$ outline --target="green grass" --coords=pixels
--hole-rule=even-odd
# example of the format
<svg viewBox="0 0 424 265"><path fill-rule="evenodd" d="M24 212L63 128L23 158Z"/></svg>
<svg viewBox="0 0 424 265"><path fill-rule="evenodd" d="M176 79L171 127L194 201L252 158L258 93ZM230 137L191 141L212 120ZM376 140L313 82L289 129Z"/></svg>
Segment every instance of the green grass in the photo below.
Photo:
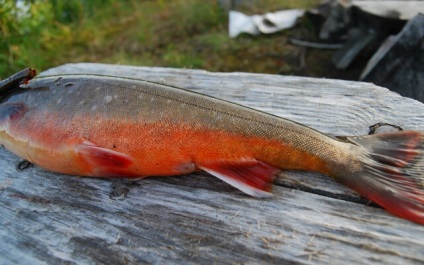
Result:
<svg viewBox="0 0 424 265"><path fill-rule="evenodd" d="M239 71L277 73L291 69L284 60L284 54L293 53L293 48L284 46L287 33L280 33L262 37L241 36L236 39L229 39L227 30L228 24L227 14L215 0L179 0L167 1L163 0L151 1L128 0L124 1L112 0L71 0L31 1L30 9L26 15L18 17L14 0L0 0L0 77L4 78L26 67L33 67L40 71L65 63L76 62L100 62L104 63L191 68L199 68L215 71ZM249 13L261 13L286 8L302 8L314 6L319 0L288 1L284 0L255 0L251 6L241 7L242 11Z"/></svg>

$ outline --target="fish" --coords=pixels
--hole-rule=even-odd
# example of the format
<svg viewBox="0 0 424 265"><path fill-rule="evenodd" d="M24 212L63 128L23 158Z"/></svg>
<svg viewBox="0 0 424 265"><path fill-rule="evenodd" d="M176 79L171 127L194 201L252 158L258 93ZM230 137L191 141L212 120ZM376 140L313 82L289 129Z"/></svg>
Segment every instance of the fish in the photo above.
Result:
<svg viewBox="0 0 424 265"><path fill-rule="evenodd" d="M47 170L64 174L90 177L139 179L150 176L167 176L182 175L202 170L224 181L248 195L261 198L271 196L274 177L278 172L292 170L317 172L333 178L397 216L424 225L424 162L423 153L424 132L408 130L357 136L333 137L293 121L220 99L180 88L144 80L116 76L85 74L69 74L35 76L35 70L28 68L0 82L0 144L16 155Z"/></svg>

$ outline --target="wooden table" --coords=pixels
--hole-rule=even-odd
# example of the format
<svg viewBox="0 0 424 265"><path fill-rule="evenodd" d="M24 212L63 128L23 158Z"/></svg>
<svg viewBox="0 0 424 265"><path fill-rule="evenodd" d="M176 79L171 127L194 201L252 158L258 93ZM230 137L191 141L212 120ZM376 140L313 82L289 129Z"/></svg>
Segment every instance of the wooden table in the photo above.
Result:
<svg viewBox="0 0 424 265"><path fill-rule="evenodd" d="M350 190L321 175L301 172L288 172L280 174L275 183L274 196L269 199L256 199L245 195L219 180L203 172L185 176L162 178L148 178L135 183L61 175L45 171L35 166L19 171L15 166L22 160L5 150L0 149L0 264L141 264L145 263L176 264L256 264L260 263L279 264L424 264L424 227L396 217L369 203ZM424 130L424 105L414 100L402 97L383 88L365 83L324 79L243 73L212 73L199 70L159 68L93 64L66 64L40 74L85 73L115 75L143 79L185 88L229 100L302 123L324 132L337 135L358 135L367 134L369 126L378 122L388 122L410 129Z"/></svg>

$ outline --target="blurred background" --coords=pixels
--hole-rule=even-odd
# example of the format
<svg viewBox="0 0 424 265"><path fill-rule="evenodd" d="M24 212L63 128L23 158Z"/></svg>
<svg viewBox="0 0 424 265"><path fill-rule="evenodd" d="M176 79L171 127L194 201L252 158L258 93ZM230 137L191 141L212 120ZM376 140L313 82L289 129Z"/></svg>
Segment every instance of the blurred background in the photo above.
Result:
<svg viewBox="0 0 424 265"><path fill-rule="evenodd" d="M49 1L37 0L28 1L0 0L0 78L4 78L26 67L33 67L40 71L59 65L72 62L95 62L144 66L156 66L205 69L211 71L237 71L310 76L337 76L330 69L335 70L328 61L329 70L324 68L329 58L328 51L311 51L306 55L303 48L292 45L288 42L288 36L295 34L315 34L316 29L313 24L305 19L301 19L295 29L269 35L253 36L243 34L232 40L228 35L228 6L217 0L73 0L53 0ZM262 0L258 1L245 1L235 7L246 14L257 14L284 9L299 8L306 9L317 5L320 0ZM304 56L308 63L302 62Z"/></svg>

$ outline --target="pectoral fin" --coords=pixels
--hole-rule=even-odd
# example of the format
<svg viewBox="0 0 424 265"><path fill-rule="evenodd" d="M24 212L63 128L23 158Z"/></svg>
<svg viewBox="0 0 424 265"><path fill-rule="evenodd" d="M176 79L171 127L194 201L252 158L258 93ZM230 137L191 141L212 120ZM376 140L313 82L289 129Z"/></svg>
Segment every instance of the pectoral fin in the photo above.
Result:
<svg viewBox="0 0 424 265"><path fill-rule="evenodd" d="M134 162L132 158L129 155L105 148L99 147L93 144L89 143L85 143L77 146L76 151L91 167L91 172L93 176L106 177L111 177L126 176L130 177L136 175L128 169Z"/></svg>
<svg viewBox="0 0 424 265"><path fill-rule="evenodd" d="M249 195L256 197L266 197L271 196L272 183L274 178L274 174L278 172L276 168L257 160L253 159L237 161L221 161L214 163L199 165L199 168L226 182L231 185Z"/></svg>

